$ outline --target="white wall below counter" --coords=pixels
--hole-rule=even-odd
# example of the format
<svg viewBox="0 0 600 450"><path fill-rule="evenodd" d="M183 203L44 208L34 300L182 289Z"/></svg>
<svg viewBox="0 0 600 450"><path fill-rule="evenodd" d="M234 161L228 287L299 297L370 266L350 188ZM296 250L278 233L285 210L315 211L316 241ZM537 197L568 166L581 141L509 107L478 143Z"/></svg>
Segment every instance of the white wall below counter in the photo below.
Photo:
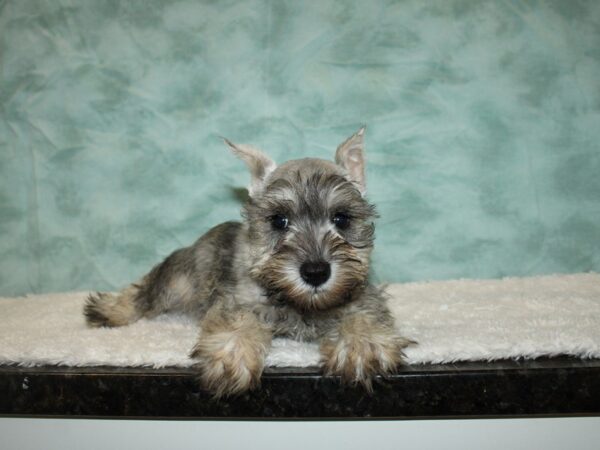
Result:
<svg viewBox="0 0 600 450"><path fill-rule="evenodd" d="M533 449L556 450L600 449L600 417L577 417L571 418L498 419L377 421L183 421L84 419L54 419L0 418L0 450L77 450L86 449L169 450L198 448L207 449L226 449L259 448L263 450L363 449L372 450L422 449L491 450Z"/></svg>

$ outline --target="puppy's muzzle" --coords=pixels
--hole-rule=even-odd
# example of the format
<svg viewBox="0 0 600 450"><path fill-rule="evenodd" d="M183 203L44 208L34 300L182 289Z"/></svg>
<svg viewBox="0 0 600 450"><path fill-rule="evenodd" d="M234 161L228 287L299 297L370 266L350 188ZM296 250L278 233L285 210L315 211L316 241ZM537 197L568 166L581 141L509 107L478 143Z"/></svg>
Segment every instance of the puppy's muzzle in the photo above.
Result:
<svg viewBox="0 0 600 450"><path fill-rule="evenodd" d="M316 262L304 262L300 268L300 274L303 280L307 283L315 287L319 286L326 282L330 277L331 273L331 269L330 264L324 261L320 261Z"/></svg>

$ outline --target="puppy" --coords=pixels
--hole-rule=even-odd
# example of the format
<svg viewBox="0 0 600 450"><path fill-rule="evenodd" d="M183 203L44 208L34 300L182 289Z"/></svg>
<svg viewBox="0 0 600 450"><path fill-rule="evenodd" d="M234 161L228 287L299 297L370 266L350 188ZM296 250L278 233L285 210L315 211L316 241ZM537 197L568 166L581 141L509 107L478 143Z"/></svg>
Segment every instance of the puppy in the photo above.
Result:
<svg viewBox="0 0 600 450"><path fill-rule="evenodd" d="M199 322L199 339L189 355L196 360L201 384L217 397L241 393L258 385L272 338L276 336L319 342L324 372L353 384L361 384L370 390L374 376L391 374L402 360L402 349L410 342L398 335L381 291L370 284L368 277L370 257L373 246L375 207L365 199L364 127L338 146L334 162L310 158L288 161L278 166L262 152L254 148L225 141L234 153L246 163L251 175L248 200L243 209L243 222L227 222L214 227L190 246L174 252L141 279L117 294L97 293L89 296L84 311L88 324L93 327L127 325L143 317L150 318L166 312L177 311L193 315Z"/></svg>

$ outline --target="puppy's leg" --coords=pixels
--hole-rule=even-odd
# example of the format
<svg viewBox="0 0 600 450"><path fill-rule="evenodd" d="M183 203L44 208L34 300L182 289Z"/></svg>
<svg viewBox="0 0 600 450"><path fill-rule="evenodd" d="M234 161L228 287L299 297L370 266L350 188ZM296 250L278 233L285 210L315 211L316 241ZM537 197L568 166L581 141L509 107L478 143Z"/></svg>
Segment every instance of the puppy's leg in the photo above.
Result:
<svg viewBox="0 0 600 450"><path fill-rule="evenodd" d="M193 278L186 269L186 263L193 260L193 251L189 248L185 248L176 251L154 268L138 283L132 284L117 294L105 293L96 293L89 296L84 308L84 315L89 326L96 327L114 327L127 325L134 322L143 317L153 317L164 312L183 309L197 297ZM195 302L200 306L201 302Z"/></svg>
<svg viewBox="0 0 600 450"><path fill-rule="evenodd" d="M235 222L226 222L215 227L201 237L191 246L177 250L156 266L137 284L133 284L118 294L99 293L90 295L83 311L90 326L123 326L144 317L150 318L166 312L182 312L201 318L213 302L212 298L218 287L232 284L232 266L236 250L237 238L242 225Z"/></svg>
<svg viewBox="0 0 600 450"><path fill-rule="evenodd" d="M385 375L394 373L398 365L402 363L402 349L412 342L399 336L391 323L384 317L379 317L375 314L351 313L343 317L337 327L328 334L321 342L320 349L325 373L329 375L339 375L343 381L352 384L362 384L368 391L372 391L372 380L377 375Z"/></svg>
<svg viewBox="0 0 600 450"><path fill-rule="evenodd" d="M204 388L214 393L215 397L236 394L253 388L259 385L266 355L271 344L272 332L268 326L259 320L253 312L241 306L226 306L222 304L217 304L210 309L200 323L201 329L199 340L193 349L190 356L199 360L197 366L200 370L200 379Z"/></svg>
<svg viewBox="0 0 600 450"><path fill-rule="evenodd" d="M158 265L138 283L132 284L117 294L107 293L96 293L89 296L84 308L84 313L88 325L95 327L114 327L127 325L134 322L143 317L153 317L164 312L182 310L201 312L203 305L198 299L203 292L198 292L194 285L195 279L181 268L181 261L190 257L185 254L190 253L186 248L172 254L162 263Z"/></svg>
<svg viewBox="0 0 600 450"><path fill-rule="evenodd" d="M127 325L139 319L143 314L138 305L139 286L135 285L131 285L117 294L105 293L100 293L90 294L87 299L84 309L84 315L89 326L94 327L114 327Z"/></svg>

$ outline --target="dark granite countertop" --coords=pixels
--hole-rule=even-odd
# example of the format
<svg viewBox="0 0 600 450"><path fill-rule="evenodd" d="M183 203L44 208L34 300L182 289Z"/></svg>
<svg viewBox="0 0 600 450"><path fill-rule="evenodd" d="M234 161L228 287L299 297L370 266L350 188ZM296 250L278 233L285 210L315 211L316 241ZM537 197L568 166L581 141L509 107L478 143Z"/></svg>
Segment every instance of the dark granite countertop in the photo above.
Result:
<svg viewBox="0 0 600 450"><path fill-rule="evenodd" d="M584 360L568 358L529 360L405 366L395 375L385 380L378 380L371 396L360 388L342 386L336 378L321 376L317 369L269 369L265 371L260 389L234 398L214 400L197 386L193 370L177 368L156 369L101 367L39 367L31 368L0 366L0 415L35 417L84 417L197 419L304 419L313 418L336 419L378 418L513 417L528 416L600 415L600 360Z"/></svg>

